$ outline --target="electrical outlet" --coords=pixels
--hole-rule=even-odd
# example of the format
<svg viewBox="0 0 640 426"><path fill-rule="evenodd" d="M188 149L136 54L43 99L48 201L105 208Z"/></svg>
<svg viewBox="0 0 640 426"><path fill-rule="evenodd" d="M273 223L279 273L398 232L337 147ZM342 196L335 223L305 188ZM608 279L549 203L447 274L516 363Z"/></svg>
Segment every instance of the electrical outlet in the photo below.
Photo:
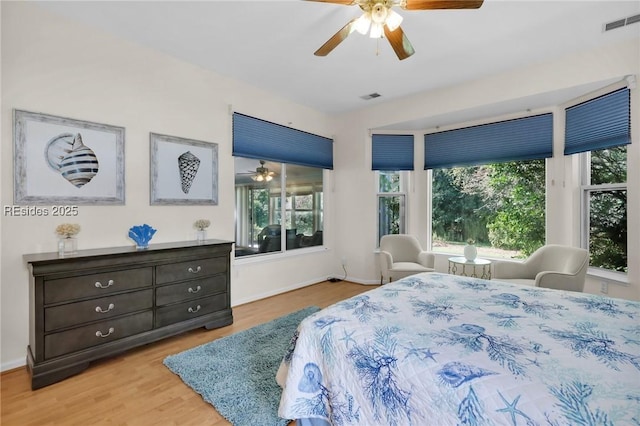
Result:
<svg viewBox="0 0 640 426"><path fill-rule="evenodd" d="M603 294L608 294L608 282L602 281L601 283L601 287L600 292Z"/></svg>
<svg viewBox="0 0 640 426"><path fill-rule="evenodd" d="M347 262L347 260L346 256L342 256L341 261L342 265L345 266L346 266Z"/></svg>

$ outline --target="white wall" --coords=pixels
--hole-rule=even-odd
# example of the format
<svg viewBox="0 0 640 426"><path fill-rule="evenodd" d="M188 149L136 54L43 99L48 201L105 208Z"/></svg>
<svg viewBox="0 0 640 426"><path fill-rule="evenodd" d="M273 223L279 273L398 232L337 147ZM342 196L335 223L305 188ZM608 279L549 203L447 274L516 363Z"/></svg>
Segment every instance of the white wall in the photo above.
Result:
<svg viewBox="0 0 640 426"><path fill-rule="evenodd" d="M1 361L3 370L24 364L28 335L28 270L21 256L26 253L56 251L55 227L61 222L74 222L81 225L78 243L80 249L132 245L126 234L131 225L148 223L159 230L151 243L194 239L193 221L199 218L211 219L208 237L230 240L234 239L234 173L231 152L231 118L228 108L275 122L330 137L333 132L327 116L260 90L121 40L56 16L24 2L2 2L2 127L1 198L3 207L13 205L12 112L14 108L125 127L126 206L79 206L79 216L72 218L1 216ZM149 206L149 131L219 144L219 206ZM322 280L339 271L328 249L264 263L246 263L232 269L232 305L238 304ZM328 193L327 204L332 202Z"/></svg>

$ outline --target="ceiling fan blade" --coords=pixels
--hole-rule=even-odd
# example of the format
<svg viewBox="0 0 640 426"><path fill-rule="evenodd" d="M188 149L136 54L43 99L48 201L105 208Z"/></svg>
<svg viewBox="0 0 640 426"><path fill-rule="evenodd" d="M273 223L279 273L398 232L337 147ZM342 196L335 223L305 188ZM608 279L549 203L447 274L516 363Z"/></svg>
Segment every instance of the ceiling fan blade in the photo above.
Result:
<svg viewBox="0 0 640 426"><path fill-rule="evenodd" d="M320 56L326 56L353 32L353 25L357 18L355 18L348 23L319 48L313 55Z"/></svg>
<svg viewBox="0 0 640 426"><path fill-rule="evenodd" d="M327 3L331 3L345 5L352 5L357 3L357 1L353 0L306 0L308 1L323 2Z"/></svg>
<svg viewBox="0 0 640 426"><path fill-rule="evenodd" d="M447 9L476 9L481 7L484 0L403 0L400 5L403 9L410 10L424 10Z"/></svg>
<svg viewBox="0 0 640 426"><path fill-rule="evenodd" d="M385 36L388 40L399 59L402 60L407 58L416 52L406 36L403 31L400 27L393 31L389 30L385 24L384 29Z"/></svg>

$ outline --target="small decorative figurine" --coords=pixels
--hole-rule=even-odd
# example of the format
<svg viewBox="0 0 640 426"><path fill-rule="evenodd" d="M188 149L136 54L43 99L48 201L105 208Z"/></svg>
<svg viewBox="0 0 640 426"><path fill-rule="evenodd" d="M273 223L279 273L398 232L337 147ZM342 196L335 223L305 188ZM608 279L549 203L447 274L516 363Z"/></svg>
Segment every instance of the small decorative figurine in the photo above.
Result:
<svg viewBox="0 0 640 426"><path fill-rule="evenodd" d="M156 231L157 230L146 224L133 226L129 230L129 236L136 244L136 249L145 249L149 247L149 242L152 238Z"/></svg>

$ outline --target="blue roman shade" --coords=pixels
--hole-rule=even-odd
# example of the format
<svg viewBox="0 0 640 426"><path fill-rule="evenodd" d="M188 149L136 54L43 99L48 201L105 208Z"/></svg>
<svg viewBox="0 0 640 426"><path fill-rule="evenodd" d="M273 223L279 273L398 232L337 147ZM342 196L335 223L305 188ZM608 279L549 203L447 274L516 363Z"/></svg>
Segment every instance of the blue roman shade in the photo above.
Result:
<svg viewBox="0 0 640 426"><path fill-rule="evenodd" d="M566 109L565 142L565 155L594 150L614 147L631 143L630 96L629 88L623 88L579 104Z"/></svg>
<svg viewBox="0 0 640 426"><path fill-rule="evenodd" d="M425 169L446 168L457 166L467 166L502 162L548 158L552 156L553 140L553 118L551 113L547 113L518 119L509 120L424 135L425 150Z"/></svg>
<svg viewBox="0 0 640 426"><path fill-rule="evenodd" d="M238 113L233 113L233 147L232 154L236 156L280 162L327 169L333 169L333 140L328 138L316 135Z"/></svg>
<svg viewBox="0 0 640 426"><path fill-rule="evenodd" d="M392 171L409 170L414 170L414 135L372 134L372 170Z"/></svg>

